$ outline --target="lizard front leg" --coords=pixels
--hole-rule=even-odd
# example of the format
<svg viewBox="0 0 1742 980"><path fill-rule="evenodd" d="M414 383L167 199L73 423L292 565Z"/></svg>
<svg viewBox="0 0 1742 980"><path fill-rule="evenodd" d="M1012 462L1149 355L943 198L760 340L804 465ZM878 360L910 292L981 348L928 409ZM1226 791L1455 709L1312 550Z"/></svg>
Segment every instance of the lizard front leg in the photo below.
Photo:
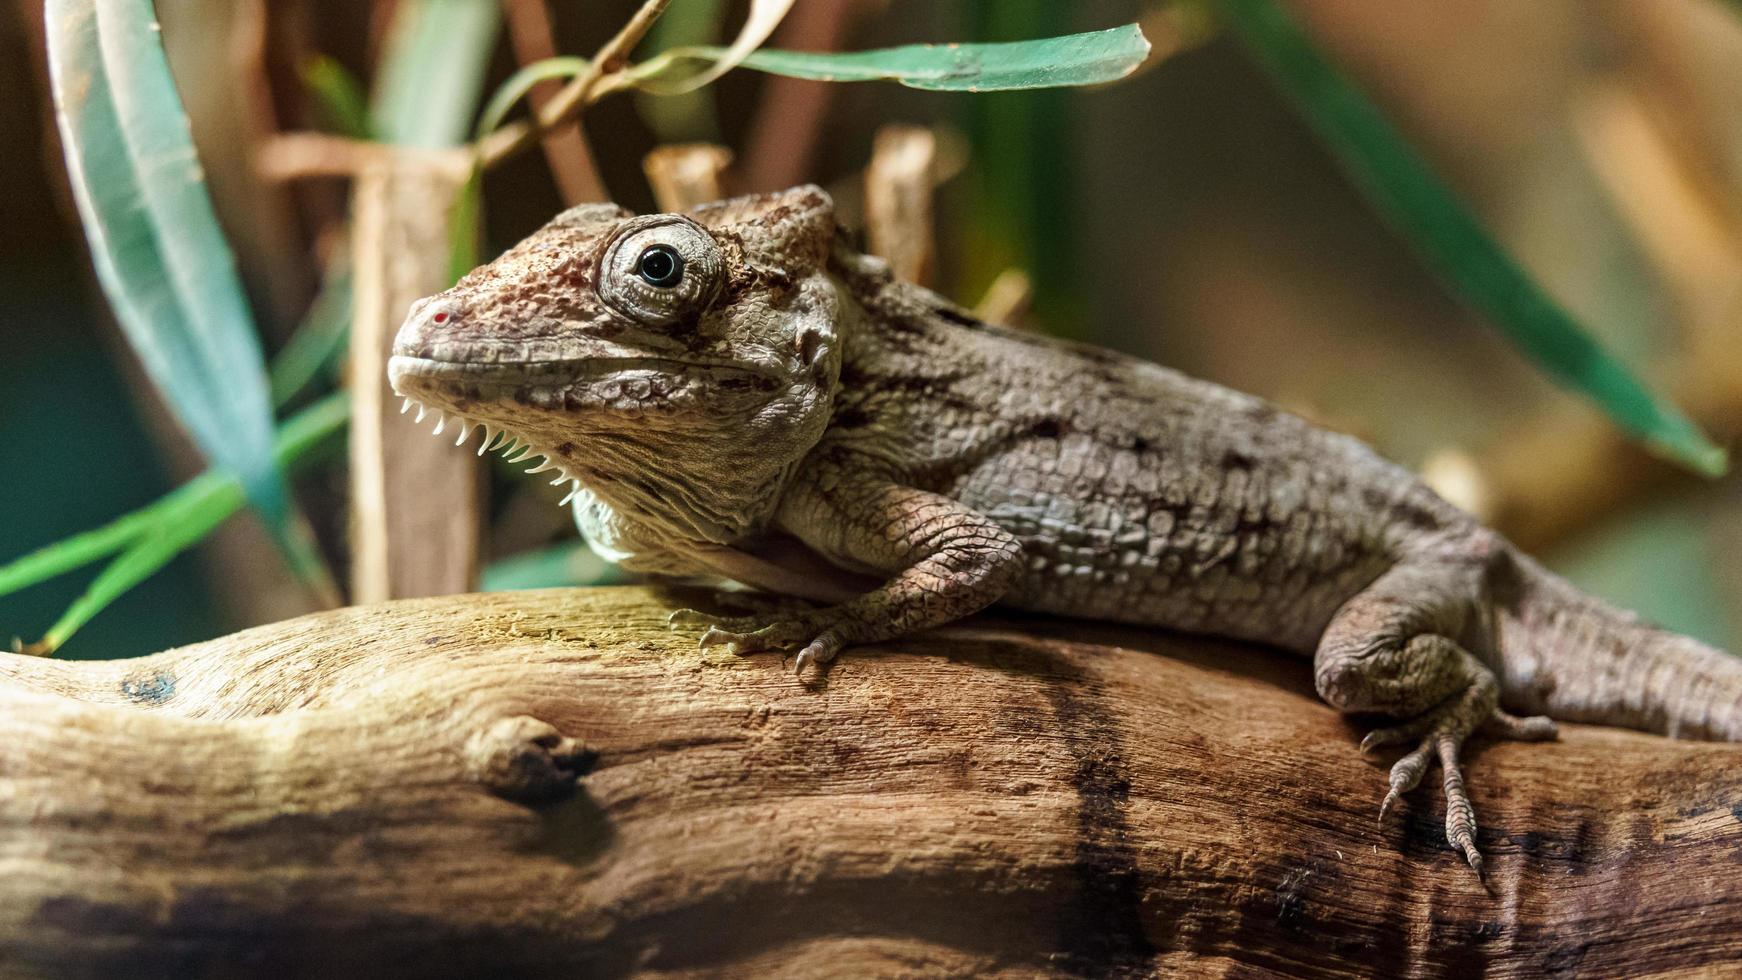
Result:
<svg viewBox="0 0 1742 980"><path fill-rule="evenodd" d="M689 611L674 614L673 623L707 623L710 627L701 640L702 645L726 644L739 653L774 647L801 647L794 670L802 672L806 664L827 664L844 646L888 639L959 619L987 607L1004 595L1022 569L1022 549L1018 542L991 519L944 496L883 480L851 480L836 472L830 481L803 480L789 489L778 516L781 526L829 559L854 570L870 570L889 575L884 584L842 604L767 620L754 618L718 619Z"/></svg>

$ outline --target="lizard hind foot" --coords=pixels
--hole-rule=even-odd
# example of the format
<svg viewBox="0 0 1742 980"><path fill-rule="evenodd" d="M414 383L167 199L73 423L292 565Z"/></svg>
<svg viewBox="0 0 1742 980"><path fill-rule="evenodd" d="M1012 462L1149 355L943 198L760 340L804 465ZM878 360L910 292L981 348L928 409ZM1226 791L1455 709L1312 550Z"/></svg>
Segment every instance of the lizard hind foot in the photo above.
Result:
<svg viewBox="0 0 1742 980"><path fill-rule="evenodd" d="M1510 740L1537 741L1555 739L1558 730L1552 720L1542 716L1522 717L1509 714L1493 704L1495 696L1492 684L1476 680L1459 693L1417 717L1397 725L1376 729L1363 738L1360 748L1363 754L1384 746L1413 743L1415 747L1390 767L1388 790L1380 806L1378 820L1382 823L1404 795L1417 787L1428 769L1436 762L1441 766L1446 804L1445 831L1448 841L1479 877L1483 878L1484 860L1476 844L1475 811L1464 782L1459 754L1467 738L1475 732Z"/></svg>

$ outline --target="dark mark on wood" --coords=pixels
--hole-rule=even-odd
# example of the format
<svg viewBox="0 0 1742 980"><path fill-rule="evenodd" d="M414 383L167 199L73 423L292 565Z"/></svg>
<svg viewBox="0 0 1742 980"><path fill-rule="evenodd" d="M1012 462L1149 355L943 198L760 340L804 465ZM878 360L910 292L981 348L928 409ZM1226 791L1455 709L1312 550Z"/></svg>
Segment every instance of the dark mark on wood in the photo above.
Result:
<svg viewBox="0 0 1742 980"><path fill-rule="evenodd" d="M122 694L132 702L156 706L165 703L173 697L176 691L176 681L174 675L167 671L159 671L151 674L134 675L123 679L120 686Z"/></svg>

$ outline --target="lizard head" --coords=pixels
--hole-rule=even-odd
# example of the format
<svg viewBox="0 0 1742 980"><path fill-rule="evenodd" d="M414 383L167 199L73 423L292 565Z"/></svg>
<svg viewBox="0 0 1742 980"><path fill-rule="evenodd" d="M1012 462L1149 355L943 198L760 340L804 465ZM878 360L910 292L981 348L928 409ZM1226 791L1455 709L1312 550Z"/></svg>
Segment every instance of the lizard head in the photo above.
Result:
<svg viewBox="0 0 1742 980"><path fill-rule="evenodd" d="M839 377L841 300L825 266L836 228L832 202L822 190L809 186L778 193L722 201L681 214L635 215L611 204L586 204L567 210L501 257L467 274L451 288L414 304L395 341L388 372L395 391L422 407L511 435L582 480L601 471L687 465L721 467L738 454L793 463L821 436ZM726 473L687 473L691 479L721 479Z"/></svg>

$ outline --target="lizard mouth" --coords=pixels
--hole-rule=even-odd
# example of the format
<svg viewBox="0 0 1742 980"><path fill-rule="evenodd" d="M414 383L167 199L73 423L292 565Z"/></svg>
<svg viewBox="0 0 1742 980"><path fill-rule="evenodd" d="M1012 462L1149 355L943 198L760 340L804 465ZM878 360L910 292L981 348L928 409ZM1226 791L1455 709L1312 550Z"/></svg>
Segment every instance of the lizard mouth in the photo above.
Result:
<svg viewBox="0 0 1742 980"><path fill-rule="evenodd" d="M651 356L590 357L508 361L452 359L396 352L389 361L388 372L397 394L404 382L458 382L508 388L531 388L564 385L609 379L614 376L643 372L676 374L688 372L701 372L717 376L757 379L771 388L776 379L771 373L737 362L697 357L680 359Z"/></svg>
<svg viewBox="0 0 1742 980"><path fill-rule="evenodd" d="M570 487L558 506L565 507L583 490L579 480L569 472L561 455L554 450L541 446L517 430L479 418L460 409L460 404L476 404L456 399L451 389L457 383L475 383L482 379L480 373L467 368L489 367L507 369L509 365L470 365L397 354L389 362L389 376L394 392L402 397L401 416L416 410L414 422L421 425L427 417L434 416L433 434L442 438L451 428L456 434L454 446L466 445L475 428L483 432L476 451L480 457L489 452L498 452L510 463L527 463L527 475L555 472L550 485ZM521 371L517 376L526 384L526 375Z"/></svg>
<svg viewBox="0 0 1742 980"><path fill-rule="evenodd" d="M387 372L394 392L403 398L401 415L415 410L418 424L433 414L435 436L455 431L455 446L466 445L476 427L484 433L476 453L501 452L510 463L533 463L528 474L554 472L551 485L571 487L559 506L566 506L583 487L567 467L572 461L548 446L564 441L557 437L538 438L536 421L541 415L564 411L577 391L590 393L604 404L615 398L617 411L638 410L655 403L674 403L724 391L769 392L779 387L775 375L738 364L699 358L676 359L644 356L563 358L538 361L459 360L397 352L390 359ZM521 407L503 411L509 399Z"/></svg>

